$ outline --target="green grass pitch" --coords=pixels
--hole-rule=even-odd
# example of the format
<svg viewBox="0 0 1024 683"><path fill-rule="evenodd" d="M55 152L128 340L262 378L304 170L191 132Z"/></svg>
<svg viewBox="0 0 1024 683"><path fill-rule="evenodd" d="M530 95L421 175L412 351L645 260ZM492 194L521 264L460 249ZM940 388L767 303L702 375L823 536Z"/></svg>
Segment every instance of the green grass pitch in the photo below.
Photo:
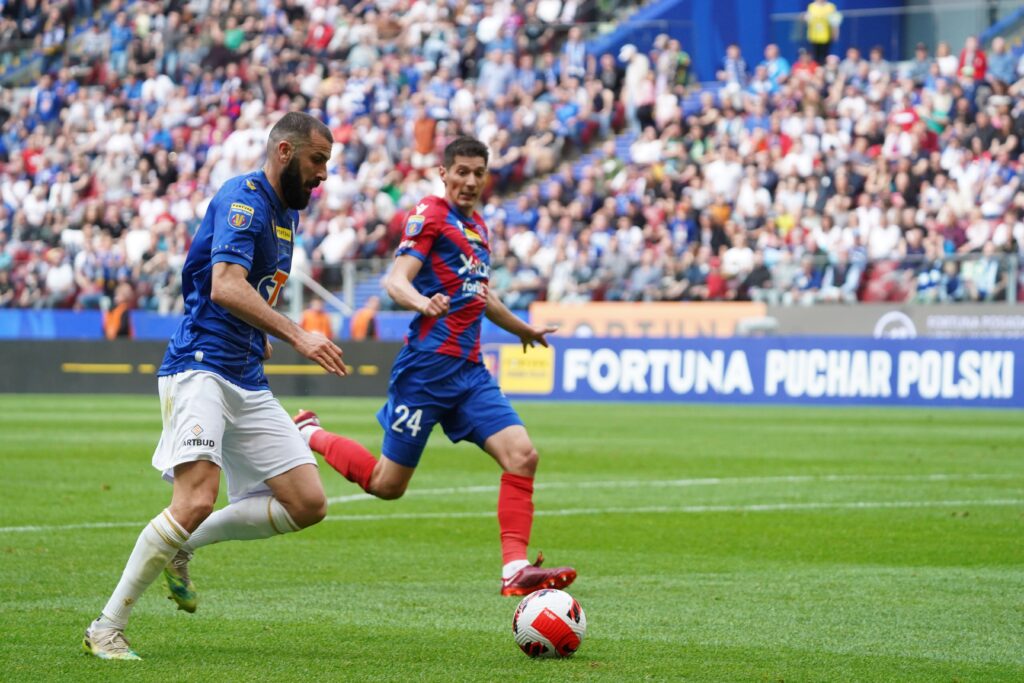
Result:
<svg viewBox="0 0 1024 683"><path fill-rule="evenodd" d="M1020 413L979 411L518 403L541 455L533 544L553 563L573 563L580 577L570 590L586 610L590 632L576 656L564 661L528 660L514 645L509 626L517 600L498 596L499 552L495 509L498 468L485 454L435 434L405 499L391 502L369 500L326 466L321 471L331 503L328 521L296 535L205 547L192 565L201 603L196 615L177 612L158 583L142 596L127 634L144 662L101 662L79 653L82 630L104 605L142 525L169 502L170 489L148 465L160 429L158 402L154 396L0 396L0 680L123 681L926 681L1024 681L1024 432ZM378 449L377 400L285 398L285 408L315 407L328 426Z"/></svg>

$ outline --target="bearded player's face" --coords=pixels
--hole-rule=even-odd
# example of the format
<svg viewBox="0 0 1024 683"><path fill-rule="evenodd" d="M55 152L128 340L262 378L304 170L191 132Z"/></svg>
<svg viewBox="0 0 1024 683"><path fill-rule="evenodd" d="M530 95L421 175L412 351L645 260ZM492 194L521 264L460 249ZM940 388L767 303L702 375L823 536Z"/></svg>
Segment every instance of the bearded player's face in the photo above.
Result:
<svg viewBox="0 0 1024 683"><path fill-rule="evenodd" d="M331 153L331 144L324 138L315 134L307 145L296 148L291 158L281 171L280 184L286 205L291 209L298 210L304 209L308 206L312 192L327 176L326 165Z"/></svg>

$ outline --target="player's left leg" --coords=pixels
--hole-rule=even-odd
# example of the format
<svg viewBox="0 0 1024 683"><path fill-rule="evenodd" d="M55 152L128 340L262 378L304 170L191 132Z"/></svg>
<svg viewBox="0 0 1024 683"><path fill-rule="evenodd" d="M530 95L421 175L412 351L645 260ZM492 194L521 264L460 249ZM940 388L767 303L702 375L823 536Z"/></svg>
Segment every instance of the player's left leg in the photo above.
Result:
<svg viewBox="0 0 1024 683"><path fill-rule="evenodd" d="M539 552L537 561L531 565L527 555L534 513L533 488L539 457L520 418L484 367L479 366L467 372L464 380L468 389L459 407L442 421L446 434L454 441L468 439L476 443L496 460L503 470L498 495L498 515L503 563L502 578L502 595L524 595L542 588L559 588L569 585L577 575L570 566L547 570L539 569L544 557Z"/></svg>
<svg viewBox="0 0 1024 683"><path fill-rule="evenodd" d="M195 529L209 512L217 496L220 470L214 463L205 460L179 464L175 469L174 488L171 505L154 518L141 533L127 562L121 578L99 617L90 624L85 633L83 644L85 652L103 659L139 659L123 635L133 608L144 591L160 574L163 568L190 537L190 530Z"/></svg>
<svg viewBox="0 0 1024 683"><path fill-rule="evenodd" d="M498 497L498 514L503 560L501 595L525 595L544 588L564 588L573 582L577 575L574 568L568 566L542 569L543 554L538 552L537 559L532 565L527 558L527 550L530 538L534 513L533 494L534 477L539 457L523 425L509 425L485 439L483 447L503 468Z"/></svg>

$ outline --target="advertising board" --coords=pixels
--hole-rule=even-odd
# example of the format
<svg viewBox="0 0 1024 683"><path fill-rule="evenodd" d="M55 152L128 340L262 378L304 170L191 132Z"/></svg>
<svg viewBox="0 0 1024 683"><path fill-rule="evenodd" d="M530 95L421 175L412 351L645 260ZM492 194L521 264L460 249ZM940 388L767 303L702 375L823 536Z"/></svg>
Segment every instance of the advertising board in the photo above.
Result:
<svg viewBox="0 0 1024 683"><path fill-rule="evenodd" d="M554 337L552 350L528 363L521 362L522 346L515 344L490 344L484 348L487 363L509 397L613 401L672 401L726 403L753 403L897 405L1024 408L1024 377L1020 369L1024 356L1024 343L1014 340L973 340L969 343L950 340L895 340L839 337L675 340L585 339Z"/></svg>

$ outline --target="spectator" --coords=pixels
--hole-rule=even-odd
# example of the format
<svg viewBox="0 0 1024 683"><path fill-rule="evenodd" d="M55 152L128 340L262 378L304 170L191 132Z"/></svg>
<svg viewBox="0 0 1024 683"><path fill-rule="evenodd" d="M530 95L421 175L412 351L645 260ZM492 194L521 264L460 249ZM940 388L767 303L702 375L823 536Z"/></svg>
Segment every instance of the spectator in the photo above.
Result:
<svg viewBox="0 0 1024 683"><path fill-rule="evenodd" d="M0 269L0 309L5 308L10 308L13 304L15 299L16 293L14 285L11 280L10 271L5 269Z"/></svg>
<svg viewBox="0 0 1024 683"><path fill-rule="evenodd" d="M376 296L369 296L361 308L354 312L350 322L349 338L354 341L372 340L378 338L377 325L377 316L380 306L380 299Z"/></svg>
<svg viewBox="0 0 1024 683"><path fill-rule="evenodd" d="M929 78L933 62L929 55L928 48L926 44L922 42L918 42L915 48L914 58L908 64L903 67L902 73L902 77L911 79L916 86L924 85Z"/></svg>
<svg viewBox="0 0 1024 683"><path fill-rule="evenodd" d="M830 53L832 43L839 37L839 28L842 18L835 5L827 0L814 0L807 6L804 16L804 20L807 26L807 39L814 61L819 64L823 64Z"/></svg>
<svg viewBox="0 0 1024 683"><path fill-rule="evenodd" d="M738 44L733 43L727 46L726 53L723 58L721 66L717 73L717 78L723 85L722 96L730 98L737 107L739 100L738 95L745 89L748 79L747 67L742 55Z"/></svg>
<svg viewBox="0 0 1024 683"><path fill-rule="evenodd" d="M935 60L939 68L939 75L943 78L957 80L960 63L957 56L953 55L949 44L945 41L940 41L936 47Z"/></svg>
<svg viewBox="0 0 1024 683"><path fill-rule="evenodd" d="M971 88L987 80L987 58L985 52L981 49L975 36L968 36L965 40L964 48L960 52L956 74L962 83L968 84Z"/></svg>
<svg viewBox="0 0 1024 683"><path fill-rule="evenodd" d="M320 334L329 339L334 339L333 328L330 315L326 313L322 299L318 298L313 298L309 305L303 313L300 322L300 327L304 330L308 332Z"/></svg>
<svg viewBox="0 0 1024 683"><path fill-rule="evenodd" d="M1006 43L1005 39L1000 35L992 40L991 51L987 59L986 80L997 95L1005 94L1007 90L1017 79L1015 72L1016 68L1015 60Z"/></svg>
<svg viewBox="0 0 1024 683"><path fill-rule="evenodd" d="M133 36L133 31L128 22L127 12L119 11L115 17L109 32L110 36L110 66L115 73L120 76L124 75L127 71L128 53Z"/></svg>
<svg viewBox="0 0 1024 683"><path fill-rule="evenodd" d="M765 47L764 54L764 60L762 63L765 67L765 73L771 84L771 92L775 92L785 83L789 76L790 72L790 63L780 53L778 46L774 43L770 43Z"/></svg>
<svg viewBox="0 0 1024 683"><path fill-rule="evenodd" d="M135 307L135 293L131 284L127 282L122 282L117 286L114 298L114 307L104 313L103 321L104 335L109 340L125 337L134 337L131 321L131 312Z"/></svg>

